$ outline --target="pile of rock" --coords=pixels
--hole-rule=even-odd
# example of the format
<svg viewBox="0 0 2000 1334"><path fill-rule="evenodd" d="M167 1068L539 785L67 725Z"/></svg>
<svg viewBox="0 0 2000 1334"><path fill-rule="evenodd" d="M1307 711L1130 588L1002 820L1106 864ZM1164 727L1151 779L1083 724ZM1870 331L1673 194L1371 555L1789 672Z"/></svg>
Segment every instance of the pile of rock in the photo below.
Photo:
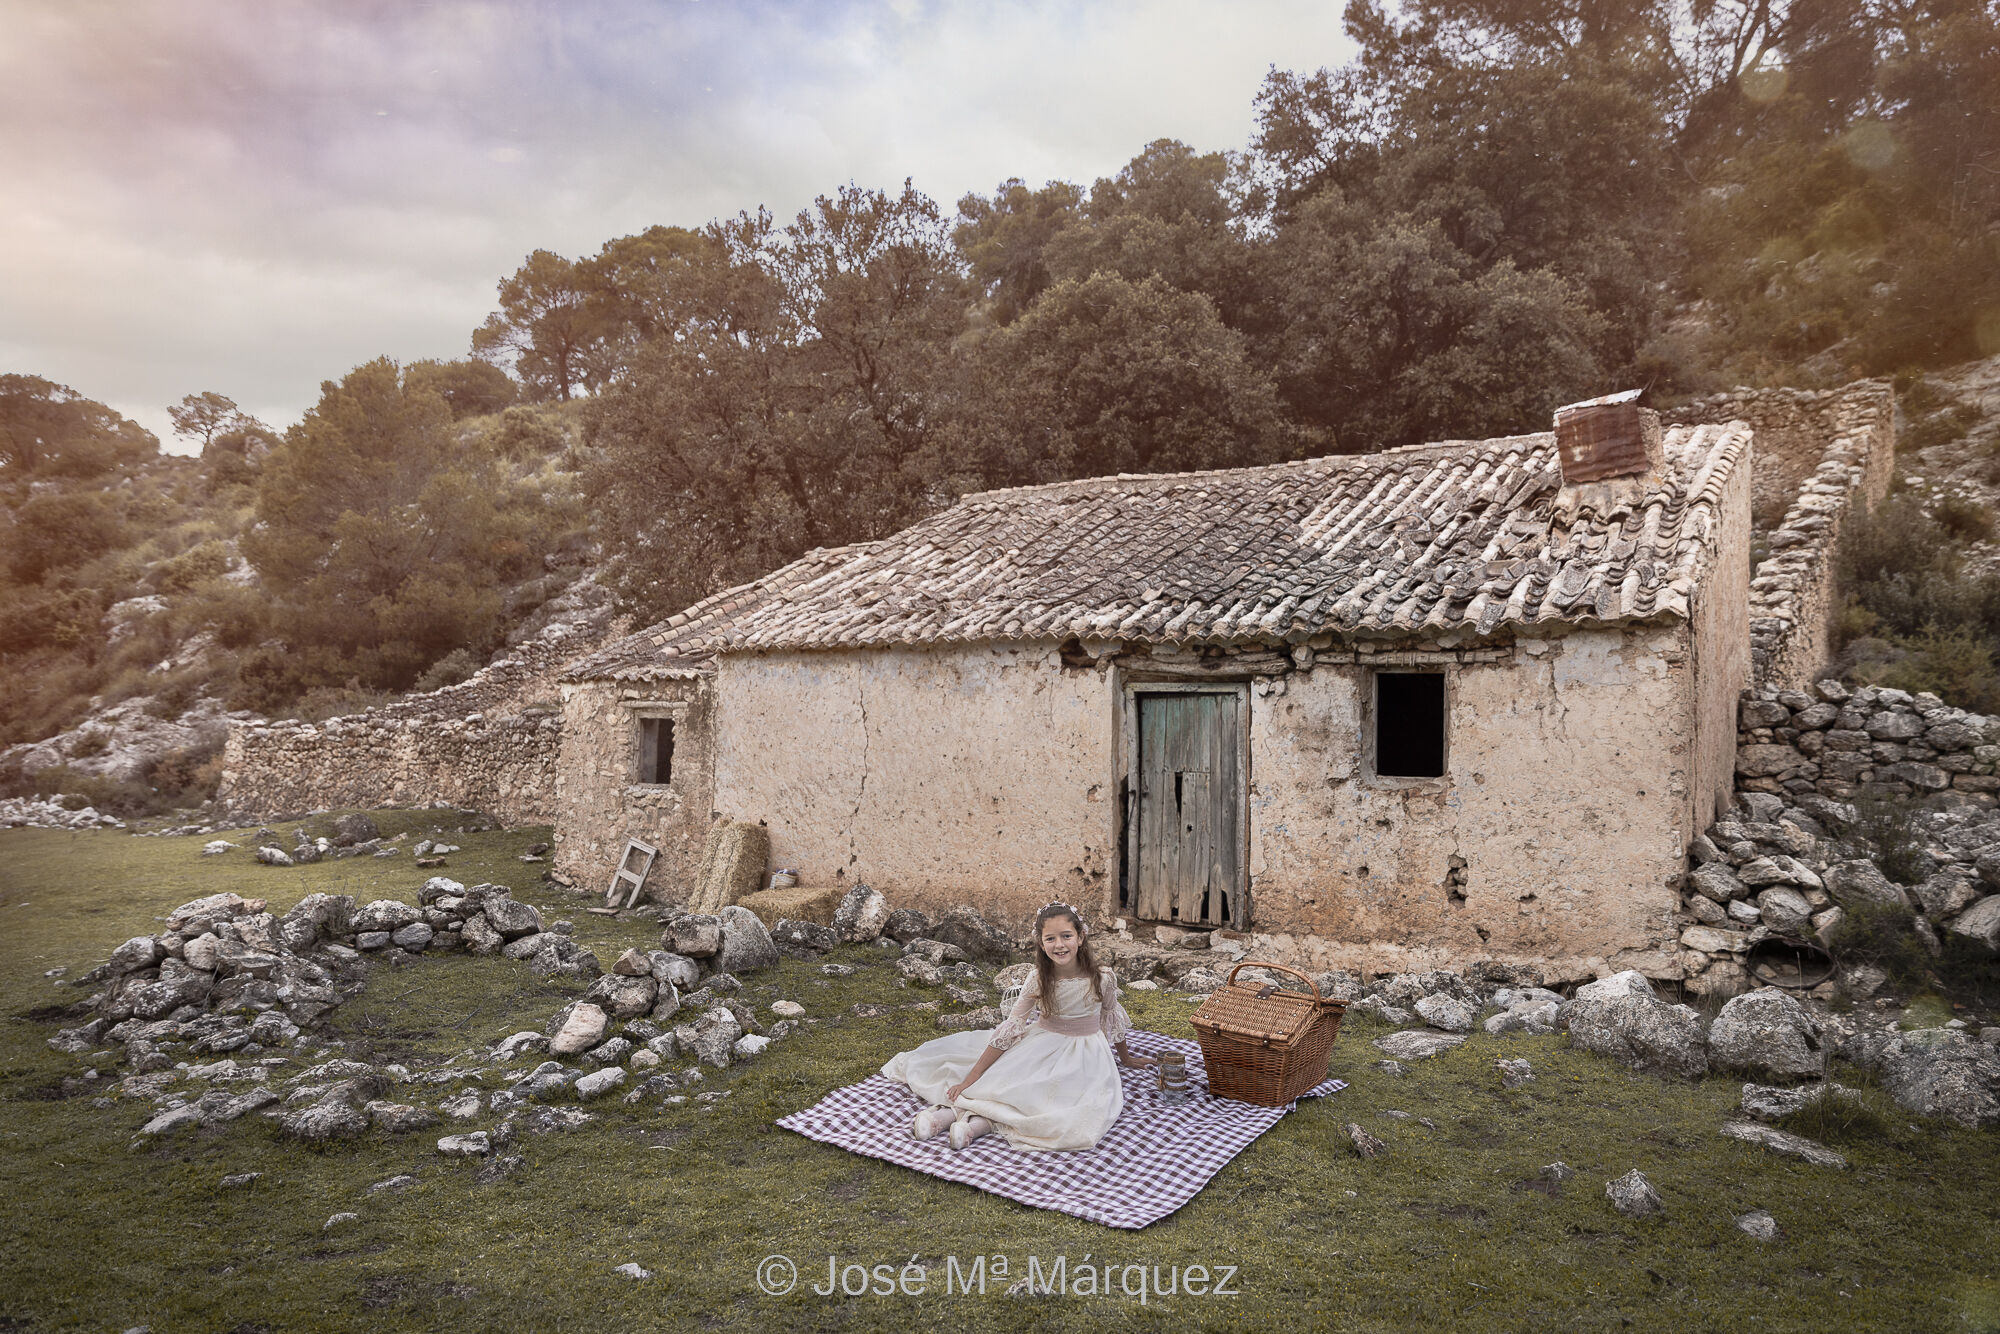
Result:
<svg viewBox="0 0 2000 1334"><path fill-rule="evenodd" d="M115 817L99 812L87 804L71 810L54 798L0 798L0 827L35 827L65 829L125 828L125 822Z"/></svg>
<svg viewBox="0 0 2000 1334"><path fill-rule="evenodd" d="M1879 1073L1883 1087L1903 1109L1972 1126L2000 1125L2000 1026L1974 1032L1960 1020L1936 1029L1903 1032L1884 1019L1880 1028L1819 1010L1780 988L1764 987L1730 999L1710 1024L1693 1008L1661 997L1646 976L1630 970L1579 987L1569 999L1533 986L1507 985L1488 988L1482 980L1443 971L1398 975L1363 986L1345 973L1324 974L1315 980L1324 993L1355 995L1347 1010L1403 1025L1421 1017L1427 1027L1388 1034L1373 1041L1391 1060L1378 1063L1393 1075L1405 1061L1424 1059L1461 1045L1475 1025L1490 1033L1567 1031L1571 1047L1615 1059L1634 1069L1695 1079L1719 1070L1794 1087L1745 1086L1744 1111L1753 1117L1775 1119L1821 1096L1844 1096L1836 1085L1824 1083L1832 1054ZM1767 1147L1790 1152L1765 1132L1752 1138ZM1532 1073L1502 1070L1516 1084Z"/></svg>
<svg viewBox="0 0 2000 1334"><path fill-rule="evenodd" d="M1720 997L1738 995L1753 984L1745 963L1754 948L1771 939L1836 947L1847 917L1861 908L1907 915L1911 929L1935 957L1941 950L1939 932L1953 932L2000 951L2000 812L1984 794L1942 793L1930 799L1943 808L1910 812L1911 830L1928 841L1916 855L1925 878L1912 888L1888 881L1856 834L1857 808L1808 786L1794 792L1743 791L1734 818L1719 822L1689 844L1690 868L1683 895L1682 963L1689 991ZM1860 965L1842 971L1837 988L1856 1000L1868 997L1885 981L1880 969ZM1814 991L1827 999L1837 993L1830 980ZM1758 704L1752 700L1743 706L1748 717ZM1835 693L1845 688L1825 682L1823 688ZM1968 727L1959 721L1939 727Z"/></svg>
<svg viewBox="0 0 2000 1334"><path fill-rule="evenodd" d="M1163 987L1187 993L1206 994L1223 985L1231 968L1244 957L1247 945L1243 934L1227 929L1193 930L1167 925L1136 927L1122 919L1114 919L1109 930L1093 938L1093 950L1100 961L1114 968L1122 984L1142 990Z"/></svg>
<svg viewBox="0 0 2000 1334"><path fill-rule="evenodd" d="M248 1047L282 1045L347 996L339 984L359 981L365 952L404 956L460 948L524 959L543 974L597 976L597 960L558 930L543 931L539 913L499 885L466 886L435 877L420 890L420 906L382 899L357 907L352 895L309 894L281 918L270 913L264 901L222 892L183 904L167 916L162 933L131 938L77 983L104 986L85 1002L98 1017L51 1040L58 1050L80 1052L108 1042L125 1044L128 1061L142 1072L155 1067L160 1046L188 1041L195 1052L228 1052Z"/></svg>

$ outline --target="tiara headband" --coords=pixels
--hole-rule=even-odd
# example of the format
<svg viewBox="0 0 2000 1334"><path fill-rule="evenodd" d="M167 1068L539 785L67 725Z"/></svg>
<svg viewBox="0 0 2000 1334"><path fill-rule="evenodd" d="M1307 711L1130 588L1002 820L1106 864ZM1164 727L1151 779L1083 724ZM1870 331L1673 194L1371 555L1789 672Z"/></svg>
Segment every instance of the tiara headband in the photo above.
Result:
<svg viewBox="0 0 2000 1334"><path fill-rule="evenodd" d="M1060 900L1054 900L1045 905L1038 913L1038 917L1054 909L1061 909L1073 915L1079 915L1076 908Z"/></svg>

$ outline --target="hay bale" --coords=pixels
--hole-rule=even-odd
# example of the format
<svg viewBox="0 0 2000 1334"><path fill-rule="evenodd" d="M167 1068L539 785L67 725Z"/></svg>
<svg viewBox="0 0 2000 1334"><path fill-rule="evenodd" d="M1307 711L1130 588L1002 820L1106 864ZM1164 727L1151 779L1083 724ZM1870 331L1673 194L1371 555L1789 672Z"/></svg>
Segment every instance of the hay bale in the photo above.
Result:
<svg viewBox="0 0 2000 1334"><path fill-rule="evenodd" d="M694 891L687 908L693 913L716 913L757 891L763 882L769 857L769 833L763 825L751 822L718 819L711 827Z"/></svg>
<svg viewBox="0 0 2000 1334"><path fill-rule="evenodd" d="M750 894L739 900L740 905L750 910L770 928L783 919L812 922L825 926L831 926L834 911L843 892L835 888L801 888L764 890Z"/></svg>

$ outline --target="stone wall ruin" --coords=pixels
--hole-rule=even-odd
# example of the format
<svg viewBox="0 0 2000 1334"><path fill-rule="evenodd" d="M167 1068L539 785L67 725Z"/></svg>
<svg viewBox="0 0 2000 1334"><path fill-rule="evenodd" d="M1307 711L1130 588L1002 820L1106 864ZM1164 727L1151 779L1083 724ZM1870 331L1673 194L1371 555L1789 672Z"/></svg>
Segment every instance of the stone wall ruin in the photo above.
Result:
<svg viewBox="0 0 2000 1334"><path fill-rule="evenodd" d="M600 634L555 627L513 650L464 682L364 713L308 723L295 720L238 722L230 727L218 800L228 818L251 820L316 809L442 803L485 811L509 823L553 823L555 816L556 770L562 731L562 710L555 680L563 665L600 644Z"/></svg>
<svg viewBox="0 0 2000 1334"><path fill-rule="evenodd" d="M1754 428L1752 519L1756 534L1750 590L1752 673L1756 685L1790 689L1808 688L1829 661L1829 622L1838 605L1836 554L1842 527L1856 505L1869 510L1886 495L1895 461L1894 396L1888 382L1868 379L1830 391L1742 389L1697 401L1669 415L1688 424L1744 420Z"/></svg>

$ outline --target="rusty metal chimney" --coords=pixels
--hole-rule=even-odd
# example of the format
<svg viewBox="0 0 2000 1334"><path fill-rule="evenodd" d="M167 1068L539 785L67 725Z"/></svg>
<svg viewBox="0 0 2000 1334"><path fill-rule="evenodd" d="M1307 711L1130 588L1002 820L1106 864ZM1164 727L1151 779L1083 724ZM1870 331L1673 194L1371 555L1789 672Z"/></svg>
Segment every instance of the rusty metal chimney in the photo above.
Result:
<svg viewBox="0 0 2000 1334"><path fill-rule="evenodd" d="M1665 464L1659 415L1636 404L1642 390L1631 390L1557 408L1553 418L1561 470L1566 485L1661 472Z"/></svg>

